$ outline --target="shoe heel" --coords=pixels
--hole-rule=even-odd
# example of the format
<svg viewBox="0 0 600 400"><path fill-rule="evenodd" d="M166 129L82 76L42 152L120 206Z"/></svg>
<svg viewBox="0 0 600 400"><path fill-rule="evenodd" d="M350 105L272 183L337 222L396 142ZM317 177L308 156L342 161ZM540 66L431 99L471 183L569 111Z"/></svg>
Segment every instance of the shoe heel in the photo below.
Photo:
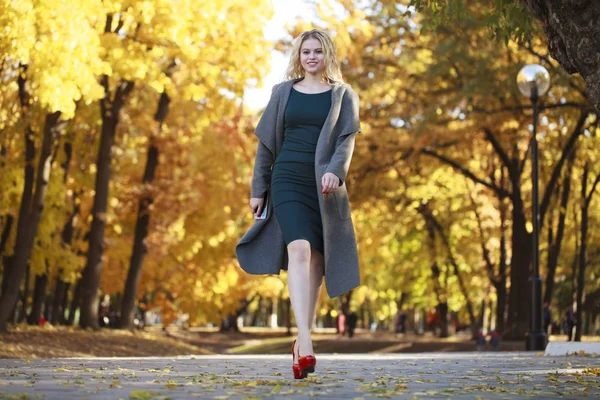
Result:
<svg viewBox="0 0 600 400"><path fill-rule="evenodd" d="M294 363L294 357L295 359L294 352L294 346L295 348L296 341L294 341L291 347L292 357L292 364L293 374L295 379L303 379L307 377L307 374L306 374L302 372L298 363Z"/></svg>
<svg viewBox="0 0 600 400"><path fill-rule="evenodd" d="M303 374L307 375L309 373L313 373L315 372L315 368L311 366L308 367L303 370L302 371Z"/></svg>
<svg viewBox="0 0 600 400"><path fill-rule="evenodd" d="M313 355L307 355L309 356L299 357L298 363L300 370L302 374L307 375L310 373L315 373L316 359Z"/></svg>
<svg viewBox="0 0 600 400"><path fill-rule="evenodd" d="M294 378L297 379L303 379L307 377L307 375L301 372L299 367L296 363L294 366L293 364L293 370Z"/></svg>

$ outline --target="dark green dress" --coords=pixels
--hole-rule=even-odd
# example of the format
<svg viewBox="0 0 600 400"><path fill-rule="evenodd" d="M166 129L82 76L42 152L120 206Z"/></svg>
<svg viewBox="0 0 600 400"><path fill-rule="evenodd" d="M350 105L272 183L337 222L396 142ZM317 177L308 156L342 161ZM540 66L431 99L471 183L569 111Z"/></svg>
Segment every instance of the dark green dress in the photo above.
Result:
<svg viewBox="0 0 600 400"><path fill-rule="evenodd" d="M320 132L329 112L331 105L331 90L315 94L308 94L300 92L292 88L284 114L284 139L281 150L275 161L271 178L271 194L276 218L281 230L286 245L297 239L305 239L310 242L311 247L323 254L324 250L322 223L319 206L315 172L315 151Z"/></svg>

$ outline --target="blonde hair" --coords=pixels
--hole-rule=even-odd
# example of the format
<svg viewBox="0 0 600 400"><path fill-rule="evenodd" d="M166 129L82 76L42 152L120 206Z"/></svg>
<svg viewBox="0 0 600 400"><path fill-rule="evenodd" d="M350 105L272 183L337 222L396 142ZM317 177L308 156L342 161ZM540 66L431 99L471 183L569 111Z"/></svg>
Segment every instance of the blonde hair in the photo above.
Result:
<svg viewBox="0 0 600 400"><path fill-rule="evenodd" d="M335 44L328 34L318 29L303 32L296 40L293 46L288 67L287 68L285 78L290 79L303 78L305 73L300 60L301 47L305 40L310 39L317 39L321 44L324 54L325 68L323 72L324 78L330 83L343 83L340 65L337 59L337 53Z"/></svg>

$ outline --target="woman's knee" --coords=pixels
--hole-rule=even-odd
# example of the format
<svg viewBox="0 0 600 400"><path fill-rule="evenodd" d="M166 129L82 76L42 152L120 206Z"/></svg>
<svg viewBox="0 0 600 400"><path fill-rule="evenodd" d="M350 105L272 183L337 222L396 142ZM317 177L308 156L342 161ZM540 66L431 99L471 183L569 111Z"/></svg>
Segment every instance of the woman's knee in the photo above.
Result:
<svg viewBox="0 0 600 400"><path fill-rule="evenodd" d="M288 257L291 262L298 263L309 263L311 258L310 243L306 240L295 240L288 245Z"/></svg>

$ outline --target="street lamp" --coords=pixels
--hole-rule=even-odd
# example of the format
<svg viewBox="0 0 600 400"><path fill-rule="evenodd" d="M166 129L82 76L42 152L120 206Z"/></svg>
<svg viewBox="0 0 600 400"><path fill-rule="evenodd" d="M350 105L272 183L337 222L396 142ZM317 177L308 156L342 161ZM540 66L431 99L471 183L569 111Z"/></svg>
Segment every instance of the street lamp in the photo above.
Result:
<svg viewBox="0 0 600 400"><path fill-rule="evenodd" d="M522 94L530 98L533 108L533 132L531 140L532 184L532 223L533 227L532 238L533 249L532 256L532 270L531 283L532 295L531 324L526 343L526 349L535 351L544 350L547 343L547 336L542 327L542 307L541 302L542 298L541 285L542 281L539 275L539 231L540 223L538 193L539 188L538 145L537 138L538 98L546 93L550 85L550 77L548 72L542 65L530 64L523 67L517 75L517 84Z"/></svg>

